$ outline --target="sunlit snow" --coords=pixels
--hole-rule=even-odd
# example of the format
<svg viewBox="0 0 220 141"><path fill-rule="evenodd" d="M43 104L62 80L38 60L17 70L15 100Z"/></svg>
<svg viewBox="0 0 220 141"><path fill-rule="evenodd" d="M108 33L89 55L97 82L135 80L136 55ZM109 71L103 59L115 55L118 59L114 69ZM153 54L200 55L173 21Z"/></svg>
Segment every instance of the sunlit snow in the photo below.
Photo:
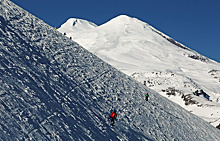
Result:
<svg viewBox="0 0 220 141"><path fill-rule="evenodd" d="M202 55L179 43L168 36L157 30L153 27L135 18L132 18L125 15L121 15L116 17L102 25L85 30L71 30L75 25L64 23L58 30L63 33L67 33L66 36L71 37L75 41L113 66L142 83L145 81L147 86L180 105L191 112L201 117L215 126L220 123L220 105L219 101L220 95L220 64ZM191 98L197 102L197 106L190 104L186 106L182 96L187 96L189 94ZM176 96L168 96L166 90L173 87L177 92ZM193 94L197 90L201 90L208 95L202 96L194 96ZM84 22L85 27L89 26L91 22ZM79 21L82 19L74 19ZM79 26L83 27L82 24Z"/></svg>

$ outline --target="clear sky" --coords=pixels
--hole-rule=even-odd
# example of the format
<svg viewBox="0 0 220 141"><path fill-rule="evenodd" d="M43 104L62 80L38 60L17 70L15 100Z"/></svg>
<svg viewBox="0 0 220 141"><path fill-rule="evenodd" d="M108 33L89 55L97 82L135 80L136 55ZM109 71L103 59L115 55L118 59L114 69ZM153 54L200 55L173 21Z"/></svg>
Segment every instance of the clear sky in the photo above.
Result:
<svg viewBox="0 0 220 141"><path fill-rule="evenodd" d="M216 61L220 62L220 0L10 0L34 15L39 18L43 20L50 25L54 27L58 27L71 17L85 19L93 22L98 25L102 24L119 15L125 14L126 15L137 18L151 25L155 28L171 37L181 43L203 55Z"/></svg>

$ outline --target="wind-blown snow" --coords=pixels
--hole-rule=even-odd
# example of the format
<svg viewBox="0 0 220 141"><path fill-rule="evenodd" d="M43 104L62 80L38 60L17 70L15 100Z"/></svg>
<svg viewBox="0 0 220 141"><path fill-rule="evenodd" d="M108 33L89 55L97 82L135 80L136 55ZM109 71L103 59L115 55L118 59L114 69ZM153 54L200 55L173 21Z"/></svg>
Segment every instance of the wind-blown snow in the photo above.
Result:
<svg viewBox="0 0 220 141"><path fill-rule="evenodd" d="M147 24L135 18L132 18L125 15L121 15L102 25L85 30L69 30L78 25L70 26L63 24L58 30L63 33L67 33L67 37L72 37L72 39L113 66L127 74L142 83L146 80L146 85L150 87L162 95L179 104L191 112L198 115L202 118L213 124L215 126L219 124L220 113L217 112L220 110L219 97L220 99L220 79L219 75L220 68L220 64L190 49ZM174 88L178 92L177 96L168 96L166 91L171 88ZM198 90L202 90L206 95L198 97L193 95ZM195 103L199 106L189 105L186 103ZM186 102L182 99L188 99ZM83 26L87 27L88 23ZM199 113L198 111L204 111Z"/></svg>
<svg viewBox="0 0 220 141"><path fill-rule="evenodd" d="M40 20L17 6L8 0L2 0L0 3L0 105L0 139L3 140L104 140L187 140L220 140L219 130L218 130L205 121L185 110L176 104L161 96L156 92L147 87L109 65L91 53ZM114 127L109 126L109 114L112 109L117 109L118 117ZM143 97L146 91L150 93L150 101L146 102Z"/></svg>

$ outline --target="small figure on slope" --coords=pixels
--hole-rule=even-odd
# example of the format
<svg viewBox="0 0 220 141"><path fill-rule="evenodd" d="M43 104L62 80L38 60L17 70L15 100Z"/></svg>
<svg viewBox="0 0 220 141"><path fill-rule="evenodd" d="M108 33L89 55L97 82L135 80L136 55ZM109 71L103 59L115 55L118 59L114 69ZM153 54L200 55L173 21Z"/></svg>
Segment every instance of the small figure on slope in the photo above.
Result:
<svg viewBox="0 0 220 141"><path fill-rule="evenodd" d="M110 114L111 124L113 127L114 125L114 121L116 118L117 117L116 110L115 110Z"/></svg>
<svg viewBox="0 0 220 141"><path fill-rule="evenodd" d="M144 100L148 101L149 94L147 92L145 96L147 98Z"/></svg>

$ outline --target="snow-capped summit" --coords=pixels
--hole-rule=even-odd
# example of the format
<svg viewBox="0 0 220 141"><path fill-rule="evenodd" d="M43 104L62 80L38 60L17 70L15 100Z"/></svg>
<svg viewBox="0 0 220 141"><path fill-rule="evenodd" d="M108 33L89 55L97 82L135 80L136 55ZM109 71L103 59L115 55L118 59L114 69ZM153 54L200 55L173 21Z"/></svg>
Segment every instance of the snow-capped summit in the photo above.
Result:
<svg viewBox="0 0 220 141"><path fill-rule="evenodd" d="M73 40L115 67L139 81L150 87L159 93L179 104L190 111L213 124L215 126L220 123L220 112L219 114L220 106L219 100L220 98L220 79L217 74L220 70L220 64L204 56L176 41L170 37L156 29L150 25L136 18L134 18L124 15L120 15L103 24L92 29L84 30L81 32L74 31L70 33L67 27L64 32L69 32L66 36L71 36ZM58 29L60 31L64 30L64 26ZM197 95L197 91L202 91L203 92ZM170 95L170 91L172 91L173 95ZM201 111L207 111L205 112L199 112Z"/></svg>
<svg viewBox="0 0 220 141"><path fill-rule="evenodd" d="M122 23L123 22L127 22L132 20L133 18L126 15L120 15L110 20L108 23L112 21L116 22L120 21Z"/></svg>
<svg viewBox="0 0 220 141"><path fill-rule="evenodd" d="M147 24L135 18L130 17L126 15L120 15L116 17L107 22L100 26L109 25L107 26L115 25L119 25L127 27L126 26L126 25L135 26L135 22L136 23L137 23L136 25L141 24L139 23L143 24Z"/></svg>
<svg viewBox="0 0 220 141"><path fill-rule="evenodd" d="M148 24L141 21L136 18L133 18L125 15L121 15L112 19L106 23L97 27L97 30L102 30L108 33L108 32L112 32L113 33L117 35L115 36L120 36L124 35L125 36L136 35L140 36L140 35L144 36L146 35L144 31L150 32L151 30Z"/></svg>
<svg viewBox="0 0 220 141"><path fill-rule="evenodd" d="M62 30L59 31L63 32L78 31L87 30L91 29L95 27L97 27L97 25L92 22L87 21L87 20L72 18L68 19L63 25L61 25Z"/></svg>

